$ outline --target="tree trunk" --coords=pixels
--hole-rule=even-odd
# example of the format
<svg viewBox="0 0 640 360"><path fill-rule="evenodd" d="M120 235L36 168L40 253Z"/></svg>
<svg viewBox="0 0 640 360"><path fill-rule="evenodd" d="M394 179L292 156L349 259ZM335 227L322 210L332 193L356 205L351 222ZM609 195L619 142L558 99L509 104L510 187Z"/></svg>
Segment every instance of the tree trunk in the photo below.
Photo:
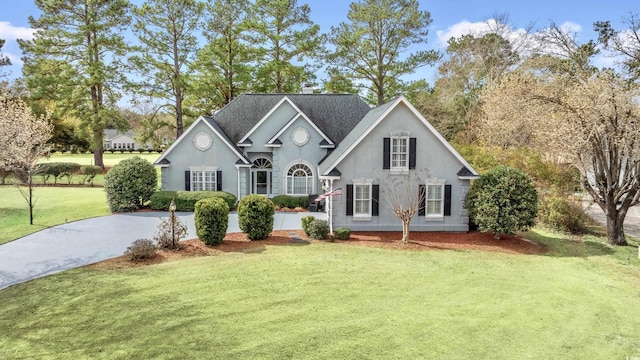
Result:
<svg viewBox="0 0 640 360"><path fill-rule="evenodd" d="M28 192L28 199L29 211L30 225L33 225L33 211L34 207L33 198L33 180L32 175L33 174L29 173Z"/></svg>
<svg viewBox="0 0 640 360"><path fill-rule="evenodd" d="M94 147L93 153L94 155L94 165L101 167L103 170L105 167L103 159L103 155L104 151L103 146L103 129L94 129L93 139Z"/></svg>
<svg viewBox="0 0 640 360"><path fill-rule="evenodd" d="M610 244L614 245L623 246L627 245L626 237L625 237L623 225L624 217L619 216L617 211L613 213L615 214L607 215L607 237Z"/></svg>
<svg viewBox="0 0 640 360"><path fill-rule="evenodd" d="M409 242L410 227L410 223L411 219L407 219L409 220L404 220L402 221L403 227L403 232L402 243L406 243L405 244Z"/></svg>

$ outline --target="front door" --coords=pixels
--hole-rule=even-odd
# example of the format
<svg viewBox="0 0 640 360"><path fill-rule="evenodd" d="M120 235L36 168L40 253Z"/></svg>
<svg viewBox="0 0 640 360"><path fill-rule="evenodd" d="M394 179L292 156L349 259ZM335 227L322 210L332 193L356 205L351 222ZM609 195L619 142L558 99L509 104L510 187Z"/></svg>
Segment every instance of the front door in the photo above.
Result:
<svg viewBox="0 0 640 360"><path fill-rule="evenodd" d="M269 179L270 171L266 170L255 170L255 174L254 191L255 194L261 194L268 195L269 193L270 183Z"/></svg>

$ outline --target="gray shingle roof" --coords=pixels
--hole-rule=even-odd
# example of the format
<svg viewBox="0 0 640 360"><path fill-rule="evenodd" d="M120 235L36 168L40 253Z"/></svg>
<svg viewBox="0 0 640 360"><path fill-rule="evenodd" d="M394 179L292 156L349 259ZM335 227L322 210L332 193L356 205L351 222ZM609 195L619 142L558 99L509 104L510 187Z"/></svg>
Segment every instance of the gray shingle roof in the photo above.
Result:
<svg viewBox="0 0 640 360"><path fill-rule="evenodd" d="M383 114L393 105L395 104L395 100L371 109L370 109L366 115L354 128L352 132L347 135L339 145L337 149L320 161L320 173L322 174L331 169L327 168L332 164L350 147L356 142L358 138L372 126L379 118Z"/></svg>
<svg viewBox="0 0 640 360"><path fill-rule="evenodd" d="M341 142L371 108L359 96L351 94L244 94L235 99L212 117L224 131L227 136L236 144L280 101L286 96L335 143Z"/></svg>

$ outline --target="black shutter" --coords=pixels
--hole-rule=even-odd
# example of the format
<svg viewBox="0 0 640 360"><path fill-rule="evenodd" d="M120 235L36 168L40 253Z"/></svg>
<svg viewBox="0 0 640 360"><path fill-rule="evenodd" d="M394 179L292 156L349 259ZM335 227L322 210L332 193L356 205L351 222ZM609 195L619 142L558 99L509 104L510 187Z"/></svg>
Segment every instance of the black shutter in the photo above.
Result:
<svg viewBox="0 0 640 360"><path fill-rule="evenodd" d="M416 165L416 138L410 138L409 141L409 169L415 169Z"/></svg>
<svg viewBox="0 0 640 360"><path fill-rule="evenodd" d="M372 185L372 216L379 216L379 185Z"/></svg>
<svg viewBox="0 0 640 360"><path fill-rule="evenodd" d="M346 216L353 215L353 185L351 184L347 184L346 204Z"/></svg>
<svg viewBox="0 0 640 360"><path fill-rule="evenodd" d="M451 192L452 188L451 185L445 185L444 202L444 215L447 216L451 216Z"/></svg>
<svg viewBox="0 0 640 360"><path fill-rule="evenodd" d="M216 172L216 190L218 191L222 191L222 171L217 170L219 171Z"/></svg>
<svg viewBox="0 0 640 360"><path fill-rule="evenodd" d="M188 169L186 172L185 170L185 191L190 191L191 189L190 187L191 173Z"/></svg>
<svg viewBox="0 0 640 360"><path fill-rule="evenodd" d="M390 150L391 143L390 138L383 138L383 169L390 169L390 165L391 149Z"/></svg>
<svg viewBox="0 0 640 360"><path fill-rule="evenodd" d="M420 184L418 188L419 194L418 193L419 198L418 205L418 215L421 216L425 216L426 214L426 185L422 184Z"/></svg>

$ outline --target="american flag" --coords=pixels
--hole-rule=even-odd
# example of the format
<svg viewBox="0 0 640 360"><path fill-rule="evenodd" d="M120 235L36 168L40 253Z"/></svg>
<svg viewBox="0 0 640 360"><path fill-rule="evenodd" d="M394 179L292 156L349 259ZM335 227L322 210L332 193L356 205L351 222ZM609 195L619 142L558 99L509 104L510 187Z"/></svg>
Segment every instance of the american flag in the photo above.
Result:
<svg viewBox="0 0 640 360"><path fill-rule="evenodd" d="M335 195L341 195L342 193L341 188L337 188L337 189L319 196L319 197L315 199L315 202L319 202L323 200L328 197Z"/></svg>

